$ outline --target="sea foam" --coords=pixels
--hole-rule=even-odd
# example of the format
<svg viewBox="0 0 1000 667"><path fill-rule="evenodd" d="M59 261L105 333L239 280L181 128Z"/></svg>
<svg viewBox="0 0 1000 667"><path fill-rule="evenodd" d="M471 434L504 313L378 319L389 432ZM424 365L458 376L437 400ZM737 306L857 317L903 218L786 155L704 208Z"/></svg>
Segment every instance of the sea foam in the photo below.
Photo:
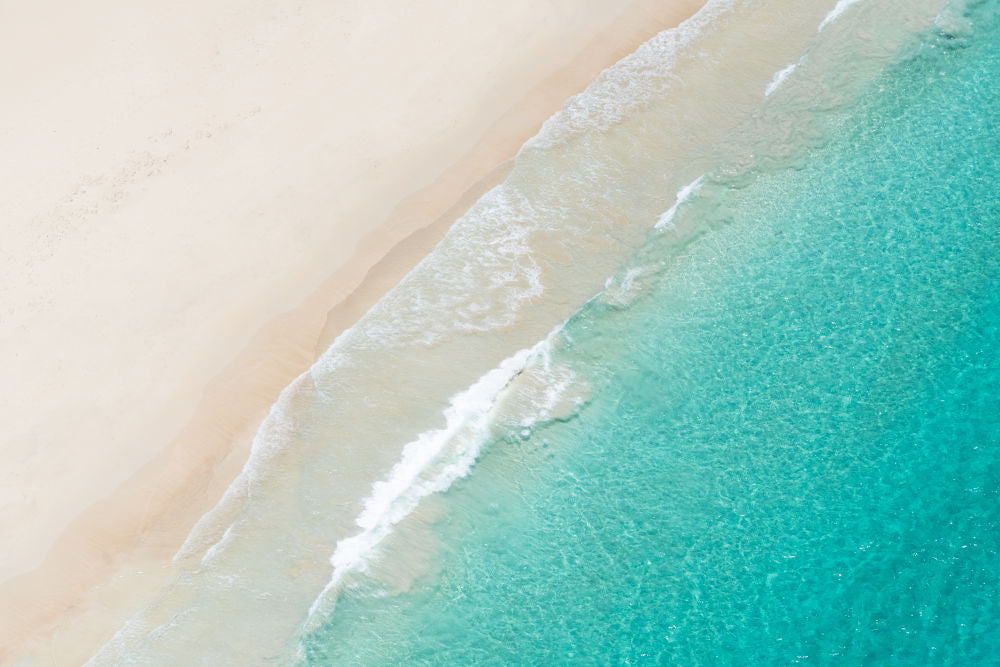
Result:
<svg viewBox="0 0 1000 667"><path fill-rule="evenodd" d="M768 97L777 90L794 71L797 67L799 63L793 63L776 73L774 77L765 90L765 97Z"/></svg>
<svg viewBox="0 0 1000 667"><path fill-rule="evenodd" d="M583 133L590 131L603 131L627 117L656 97L663 95L678 80L672 70L680 57L696 48L698 38L708 30L712 24L737 4L737 0L709 0L698 12L676 27L659 33L643 44L634 52L603 72L596 80L581 93L571 97L561 109L544 123L539 133L525 144L522 150L543 148L566 142Z"/></svg>
<svg viewBox="0 0 1000 667"><path fill-rule="evenodd" d="M556 330L533 346L516 352L484 375L467 389L453 396L444 412L445 426L424 432L403 447L401 457L384 479L375 483L355 522L361 531L339 541L330 560L333 570L330 580L311 606L304 625L307 630L313 628L331 613L339 593L349 575L364 571L380 545L396 526L415 510L423 498L447 490L455 481L468 475L494 430L498 418L504 411L502 398L517 378L534 370L541 376L538 388L529 396L530 412L510 410L519 429L528 431L538 423L554 418L566 418L566 410L561 408L576 377L570 370L553 368L550 349L560 329ZM577 396L569 396L569 402L576 407L583 401Z"/></svg>
<svg viewBox="0 0 1000 667"><path fill-rule="evenodd" d="M698 192L702 186L704 181L704 174L691 183L683 187L677 194L675 203L665 212L661 215L655 225L655 229L665 229L672 228L679 208Z"/></svg>
<svg viewBox="0 0 1000 667"><path fill-rule="evenodd" d="M828 25L834 21L839 17L851 6L860 1L861 0L839 0L835 7L830 11L820 24L817 31L821 31Z"/></svg>

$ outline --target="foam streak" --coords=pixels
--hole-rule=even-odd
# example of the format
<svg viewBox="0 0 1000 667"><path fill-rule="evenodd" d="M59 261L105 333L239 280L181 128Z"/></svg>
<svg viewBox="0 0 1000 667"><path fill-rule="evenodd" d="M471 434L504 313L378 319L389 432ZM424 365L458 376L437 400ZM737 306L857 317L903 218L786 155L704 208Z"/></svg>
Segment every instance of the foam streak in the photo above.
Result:
<svg viewBox="0 0 1000 667"><path fill-rule="evenodd" d="M487 441L498 400L508 386L526 367L533 358L547 359L550 336L531 347L520 350L483 376L469 388L453 396L444 414L446 423L443 428L426 431L404 447L401 458L384 480L375 483L356 522L362 531L351 537L340 540L330 560L333 570L330 581L310 608L306 624L323 617L335 600L336 594L349 574L365 570L372 553L392 531L393 527L408 516L424 497L447 490L453 482L467 475L481 453L483 444Z"/></svg>
<svg viewBox="0 0 1000 667"><path fill-rule="evenodd" d="M765 91L765 97L768 97L780 87L791 73L795 70L799 63L793 63L775 74L772 80L767 87Z"/></svg>
<svg viewBox="0 0 1000 667"><path fill-rule="evenodd" d="M669 209L661 215L655 226L656 229L670 228L674 226L674 221L678 208L696 194L703 184L704 176L702 176L697 179L683 188L678 192L675 204Z"/></svg>
<svg viewBox="0 0 1000 667"><path fill-rule="evenodd" d="M818 32L822 31L827 25L837 19L845 11L851 6L857 3L860 0L839 0L836 6L831 10L820 24L817 31Z"/></svg>

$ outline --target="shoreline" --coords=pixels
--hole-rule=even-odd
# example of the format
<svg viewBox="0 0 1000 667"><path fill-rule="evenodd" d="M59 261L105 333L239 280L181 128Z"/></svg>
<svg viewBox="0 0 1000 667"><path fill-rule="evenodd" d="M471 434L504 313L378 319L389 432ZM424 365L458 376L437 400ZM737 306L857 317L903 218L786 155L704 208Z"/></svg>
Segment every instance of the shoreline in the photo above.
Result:
<svg viewBox="0 0 1000 667"><path fill-rule="evenodd" d="M652 8L653 3L642 0L631 4L583 45L578 58L566 65L557 66L522 98L513 100L501 117L464 148L464 156L440 173L431 185L411 192L362 238L346 263L305 292L297 307L267 321L209 382L198 387L202 395L176 435L121 486L74 517L40 567L0 584L0 596L7 611L0 620L0 643L14 656L34 648L49 656L85 658L105 641L145 594L155 590L164 567L197 520L214 506L245 463L252 437L280 392L311 365L341 331L347 329L429 252L455 219L484 191L506 174L504 165L568 96L583 89L598 74L657 32L675 25L702 6L700 1L680 2L669 8Z"/></svg>

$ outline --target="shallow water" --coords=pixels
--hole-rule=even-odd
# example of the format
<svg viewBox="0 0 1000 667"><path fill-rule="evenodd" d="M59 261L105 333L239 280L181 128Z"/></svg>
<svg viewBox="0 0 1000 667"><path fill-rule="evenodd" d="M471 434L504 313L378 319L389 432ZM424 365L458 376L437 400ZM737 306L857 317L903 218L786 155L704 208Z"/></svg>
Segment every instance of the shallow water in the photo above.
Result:
<svg viewBox="0 0 1000 667"><path fill-rule="evenodd" d="M661 34L570 101L519 154L510 175L458 221L437 249L284 393L257 436L248 466L219 506L201 521L176 559L170 584L100 651L93 664L379 664L405 662L664 662L680 664L805 661L975 663L1000 654L996 575L1000 420L996 392L1000 296L997 81L1000 0L953 5L938 16L942 0L713 1L683 28Z"/></svg>
<svg viewBox="0 0 1000 667"><path fill-rule="evenodd" d="M757 139L788 110L764 108L730 147L754 146L749 163L721 161L606 287L551 338L548 366L571 374L586 402L558 418L528 424L513 407L523 389L515 382L502 399L485 453L469 476L424 503L423 527L399 524L377 565L343 591L322 626L303 638L301 659L311 664L623 662L685 664L996 664L1000 651L1000 215L1000 1L952 4L935 28L903 44L894 64L860 88L860 99L849 105L813 106L796 127L812 127L811 140L778 149ZM824 81L802 79L805 61L767 102L795 106ZM420 559L416 582L393 583L390 573Z"/></svg>

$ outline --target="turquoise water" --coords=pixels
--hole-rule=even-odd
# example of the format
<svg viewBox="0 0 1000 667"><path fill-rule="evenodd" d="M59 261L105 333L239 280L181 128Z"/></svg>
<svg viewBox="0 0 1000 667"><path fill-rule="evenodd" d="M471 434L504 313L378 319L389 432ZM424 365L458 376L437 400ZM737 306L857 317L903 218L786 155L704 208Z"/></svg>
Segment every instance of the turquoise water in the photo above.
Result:
<svg viewBox="0 0 1000 667"><path fill-rule="evenodd" d="M590 401L572 417L523 434L517 428L497 437L473 471L439 500L432 568L406 592L375 596L362 589L344 591L327 624L304 639L306 659L315 664L463 663L870 664L1000 664L1000 85L1000 1L990 0L969 6L970 34L928 33L851 108L830 119L829 136L788 169L759 170L735 189L717 172L679 214L706 231L680 244L672 232L654 233L634 260L641 290L627 306L597 298L567 323L554 358L590 382Z"/></svg>

